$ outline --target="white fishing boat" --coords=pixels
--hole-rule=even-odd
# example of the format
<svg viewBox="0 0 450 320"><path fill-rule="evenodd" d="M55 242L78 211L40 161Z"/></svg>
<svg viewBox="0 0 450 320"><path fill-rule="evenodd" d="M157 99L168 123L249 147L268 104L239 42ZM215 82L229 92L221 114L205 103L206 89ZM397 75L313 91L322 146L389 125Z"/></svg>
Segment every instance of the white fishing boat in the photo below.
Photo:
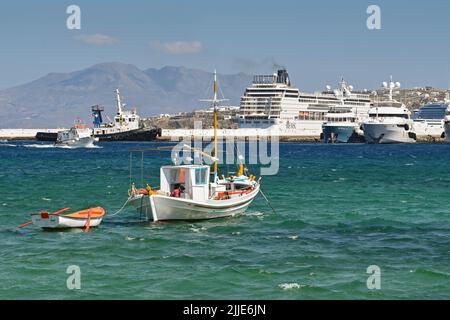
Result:
<svg viewBox="0 0 450 320"><path fill-rule="evenodd" d="M162 166L160 173L160 189L146 193L141 190L131 190L130 197L130 204L134 206L139 212L145 213L150 220L156 221L179 220L201 220L232 216L244 212L259 192L259 182L253 181L242 188L237 186L233 191L231 183L224 181L209 182L210 168L208 165L174 165L172 166Z"/></svg>
<svg viewBox="0 0 450 320"><path fill-rule="evenodd" d="M219 178L218 164L217 115L218 104L221 100L217 99L217 80L216 73L214 73L214 97L211 101L214 108L214 156L210 156L201 151L185 145L185 147L204 156L210 157L213 161L213 178L211 182L210 166L202 164L178 164L160 167L160 186L159 190L152 190L149 186L145 189L137 189L131 184L128 203L136 208L138 212L145 213L149 220L158 221L183 220L201 220L234 216L245 211L260 191L260 184L256 177L247 174L242 163L236 178L232 176Z"/></svg>
<svg viewBox="0 0 450 320"><path fill-rule="evenodd" d="M47 212L43 212L31 215L31 222L35 225L44 229L56 229L79 228L88 228L95 227L99 226L102 220L106 213L104 209L100 207L96 207L72 213L62 215L56 214L52 214Z"/></svg>
<svg viewBox="0 0 450 320"><path fill-rule="evenodd" d="M94 142L98 141L98 139L94 137L92 129L83 124L78 123L74 126L68 130L65 130L58 132L57 137L55 144L57 146L65 146L77 148L86 148L94 146Z"/></svg>

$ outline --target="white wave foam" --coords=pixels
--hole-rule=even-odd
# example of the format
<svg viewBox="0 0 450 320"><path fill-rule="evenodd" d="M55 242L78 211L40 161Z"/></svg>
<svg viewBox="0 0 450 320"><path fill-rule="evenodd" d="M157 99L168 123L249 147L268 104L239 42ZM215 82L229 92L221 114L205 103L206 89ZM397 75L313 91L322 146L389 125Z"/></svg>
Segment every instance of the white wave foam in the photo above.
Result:
<svg viewBox="0 0 450 320"><path fill-rule="evenodd" d="M26 148L55 148L55 145L51 144L25 144L27 145L22 145Z"/></svg>
<svg viewBox="0 0 450 320"><path fill-rule="evenodd" d="M244 215L249 216L261 217L264 216L264 213L259 211L246 211L244 214Z"/></svg>
<svg viewBox="0 0 450 320"><path fill-rule="evenodd" d="M190 229L190 230L196 233L199 233L203 231L205 231L208 229L205 227L198 228L192 227L188 229Z"/></svg>
<svg viewBox="0 0 450 320"><path fill-rule="evenodd" d="M303 285L296 283L282 283L284 284L280 284L279 287L280 288L284 290L301 289L301 288L306 286L307 285Z"/></svg>
<svg viewBox="0 0 450 320"><path fill-rule="evenodd" d="M102 147L94 145L84 147L78 146L59 145L49 144L26 144L28 145L24 145L24 147L29 148L50 148L69 149L79 149L83 148L88 149L97 149L102 148Z"/></svg>
<svg viewBox="0 0 450 320"><path fill-rule="evenodd" d="M0 143L0 146L7 147L17 147L17 145L11 144Z"/></svg>

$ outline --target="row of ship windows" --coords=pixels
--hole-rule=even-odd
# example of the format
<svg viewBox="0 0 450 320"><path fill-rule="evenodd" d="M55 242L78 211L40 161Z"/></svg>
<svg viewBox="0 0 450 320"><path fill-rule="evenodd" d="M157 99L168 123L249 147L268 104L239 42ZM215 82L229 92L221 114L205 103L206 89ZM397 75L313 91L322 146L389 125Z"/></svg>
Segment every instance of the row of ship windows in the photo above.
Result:
<svg viewBox="0 0 450 320"><path fill-rule="evenodd" d="M325 118L325 112L317 112L301 111L303 112L299 112L297 119L302 120L324 120Z"/></svg>
<svg viewBox="0 0 450 320"><path fill-rule="evenodd" d="M330 122L350 122L354 123L355 122L355 118L328 118L327 120Z"/></svg>
<svg viewBox="0 0 450 320"><path fill-rule="evenodd" d="M271 100L275 100L279 101L281 98L281 96L270 96L270 97L262 95L252 95L251 98L257 98L255 99L249 99L249 97L242 99L242 103L249 103L254 101L261 102L270 102ZM321 101L317 101L319 100L313 98L309 99L300 98L298 101L302 103L314 103L323 104L325 105L330 103L334 104L338 103L338 101L334 99L321 99ZM369 103L369 101L355 101L347 100L346 99L345 104L350 105L358 105L363 106ZM292 95L287 95L284 97L289 98L298 98L298 96Z"/></svg>
<svg viewBox="0 0 450 320"><path fill-rule="evenodd" d="M260 123L267 124L273 124L276 122L273 120L245 120L241 122L244 124L262 124Z"/></svg>

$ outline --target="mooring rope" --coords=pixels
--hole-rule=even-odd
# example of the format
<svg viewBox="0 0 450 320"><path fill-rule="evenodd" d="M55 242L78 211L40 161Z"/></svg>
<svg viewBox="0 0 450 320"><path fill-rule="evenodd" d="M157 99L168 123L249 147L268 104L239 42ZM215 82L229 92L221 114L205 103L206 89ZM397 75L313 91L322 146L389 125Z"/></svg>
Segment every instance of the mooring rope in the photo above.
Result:
<svg viewBox="0 0 450 320"><path fill-rule="evenodd" d="M115 216L121 212L123 211L123 210L129 202L131 200L131 196L130 198L128 198L126 202L124 204L118 211L113 214L107 216Z"/></svg>
<svg viewBox="0 0 450 320"><path fill-rule="evenodd" d="M266 196L262 190L261 188L260 191L260 192L262 196L263 196L266 201L268 205L272 210L276 215L276 211L275 210Z"/></svg>

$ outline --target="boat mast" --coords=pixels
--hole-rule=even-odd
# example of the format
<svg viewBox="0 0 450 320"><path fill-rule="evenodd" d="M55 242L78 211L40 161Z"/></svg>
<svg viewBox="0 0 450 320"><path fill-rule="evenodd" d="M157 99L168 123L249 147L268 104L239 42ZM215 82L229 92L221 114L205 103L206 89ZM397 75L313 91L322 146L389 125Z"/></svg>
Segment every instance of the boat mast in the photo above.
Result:
<svg viewBox="0 0 450 320"><path fill-rule="evenodd" d="M214 121L214 168L213 166L214 174L214 181L216 181L218 176L218 162L217 164L218 158L218 131L217 133L218 127L218 106L220 102L228 100L226 99L218 99L217 94L217 73L215 69L214 71L214 85L213 87L214 95L212 100L200 100L203 101L211 102L213 107Z"/></svg>
<svg viewBox="0 0 450 320"><path fill-rule="evenodd" d="M389 101L392 102L393 98L393 88L395 84L394 84L392 75L390 76L389 89Z"/></svg>
<svg viewBox="0 0 450 320"><path fill-rule="evenodd" d="M214 166L214 174L215 180L218 175L218 165L217 161L218 153L218 141L217 132L218 122L217 107L218 103L217 96L217 73L215 69L214 72L214 89L213 87L214 93L213 101L214 115Z"/></svg>

